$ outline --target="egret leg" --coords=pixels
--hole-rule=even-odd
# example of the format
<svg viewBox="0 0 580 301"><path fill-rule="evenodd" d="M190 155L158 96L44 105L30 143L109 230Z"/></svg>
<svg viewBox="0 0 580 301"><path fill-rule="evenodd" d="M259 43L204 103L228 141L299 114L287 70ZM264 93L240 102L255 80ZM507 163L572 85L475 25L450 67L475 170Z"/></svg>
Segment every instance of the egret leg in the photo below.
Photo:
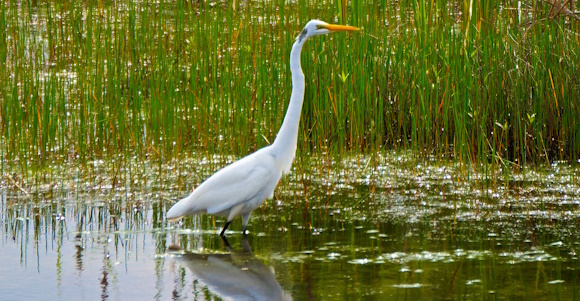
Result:
<svg viewBox="0 0 580 301"><path fill-rule="evenodd" d="M247 227L248 222L251 214L251 212L247 214L242 216L243 233L245 235L246 235Z"/></svg>
<svg viewBox="0 0 580 301"><path fill-rule="evenodd" d="M225 236L221 236L221 238L224 243L226 248L228 248L229 251L231 249L231 247L228 241Z"/></svg>
<svg viewBox="0 0 580 301"><path fill-rule="evenodd" d="M225 237L225 232L227 228L231 222L232 221L227 221L225 224L223 229L220 234L221 237Z"/></svg>

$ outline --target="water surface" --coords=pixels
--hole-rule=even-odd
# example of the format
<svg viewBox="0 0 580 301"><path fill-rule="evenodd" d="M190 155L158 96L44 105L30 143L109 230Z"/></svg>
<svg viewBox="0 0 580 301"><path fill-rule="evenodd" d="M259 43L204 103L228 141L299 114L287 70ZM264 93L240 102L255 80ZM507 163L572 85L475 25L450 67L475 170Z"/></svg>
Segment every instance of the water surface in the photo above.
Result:
<svg viewBox="0 0 580 301"><path fill-rule="evenodd" d="M250 222L247 240L241 233L241 221L235 220L225 242L218 235L223 219L207 217L188 218L178 224L165 221L165 211L178 199L184 196L217 166L233 158L223 157L159 165L146 163L117 165L106 162L95 162L91 168L54 167L44 172L46 180L37 177L19 178L14 174L3 176L0 207L0 284L0 294L6 300L190 300L239 299L247 295L251 299L338 300L579 300L578 263L579 188L577 168L561 164L512 172L503 180L487 181L483 175L467 171L460 164L436 162L418 164L412 157L395 155L369 157L360 156L338 161L316 159L307 175L296 170L279 185L274 198L255 211ZM107 173L114 165L117 174Z"/></svg>

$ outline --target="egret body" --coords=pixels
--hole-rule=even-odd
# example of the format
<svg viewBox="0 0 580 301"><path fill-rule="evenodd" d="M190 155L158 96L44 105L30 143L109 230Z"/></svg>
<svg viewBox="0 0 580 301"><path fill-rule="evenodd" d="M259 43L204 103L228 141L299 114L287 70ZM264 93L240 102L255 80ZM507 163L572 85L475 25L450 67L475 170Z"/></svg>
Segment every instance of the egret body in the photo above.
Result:
<svg viewBox="0 0 580 301"><path fill-rule="evenodd" d="M281 127L273 143L225 167L203 182L188 196L171 207L167 214L168 220L175 220L188 215L203 214L203 213L228 217L220 236L224 236L225 231L233 219L238 216L242 216L243 233L246 233L248 221L253 210L259 207L265 200L273 197L273 193L283 173L289 172L295 155L301 111L304 97L305 85L305 78L301 68L300 56L303 45L311 37L337 31L357 31L357 27L330 24L317 20L311 20L306 25L293 44L290 56L290 66L292 77L292 92L288 108Z"/></svg>

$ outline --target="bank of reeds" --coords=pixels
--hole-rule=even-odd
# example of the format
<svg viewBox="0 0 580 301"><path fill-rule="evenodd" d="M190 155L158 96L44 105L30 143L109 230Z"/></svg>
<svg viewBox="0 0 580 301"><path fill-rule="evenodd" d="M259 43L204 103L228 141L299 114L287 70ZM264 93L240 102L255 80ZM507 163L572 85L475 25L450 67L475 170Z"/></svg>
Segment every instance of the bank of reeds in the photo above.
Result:
<svg viewBox="0 0 580 301"><path fill-rule="evenodd" d="M292 87L287 57L295 37L309 19L316 18L332 22L345 22L363 28L362 32L317 38L308 43L301 59L307 82L298 153L340 155L349 152L373 153L390 148L412 149L419 154L456 158L464 162L499 166L556 160L577 161L580 155L580 21L545 1L468 0L455 2L440 1L396 1L377 0L351 1L345 9L340 0L332 1L232 1L90 1L7 1L0 5L0 142L3 164L22 165L113 157L122 154L125 158L150 156L164 160L186 156L192 151L242 156L273 141L284 115Z"/></svg>

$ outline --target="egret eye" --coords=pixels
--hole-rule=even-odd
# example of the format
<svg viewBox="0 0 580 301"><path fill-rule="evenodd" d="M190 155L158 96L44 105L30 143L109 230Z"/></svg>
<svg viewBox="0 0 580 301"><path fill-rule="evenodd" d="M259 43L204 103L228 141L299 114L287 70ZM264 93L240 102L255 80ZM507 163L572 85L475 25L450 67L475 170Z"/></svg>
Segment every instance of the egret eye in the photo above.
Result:
<svg viewBox="0 0 580 301"><path fill-rule="evenodd" d="M315 27L318 31L318 29L322 29L324 27L321 25L316 25Z"/></svg>
<svg viewBox="0 0 580 301"><path fill-rule="evenodd" d="M302 42L302 40L307 34L307 29L305 28L300 34L298 38L300 42L301 40Z"/></svg>

